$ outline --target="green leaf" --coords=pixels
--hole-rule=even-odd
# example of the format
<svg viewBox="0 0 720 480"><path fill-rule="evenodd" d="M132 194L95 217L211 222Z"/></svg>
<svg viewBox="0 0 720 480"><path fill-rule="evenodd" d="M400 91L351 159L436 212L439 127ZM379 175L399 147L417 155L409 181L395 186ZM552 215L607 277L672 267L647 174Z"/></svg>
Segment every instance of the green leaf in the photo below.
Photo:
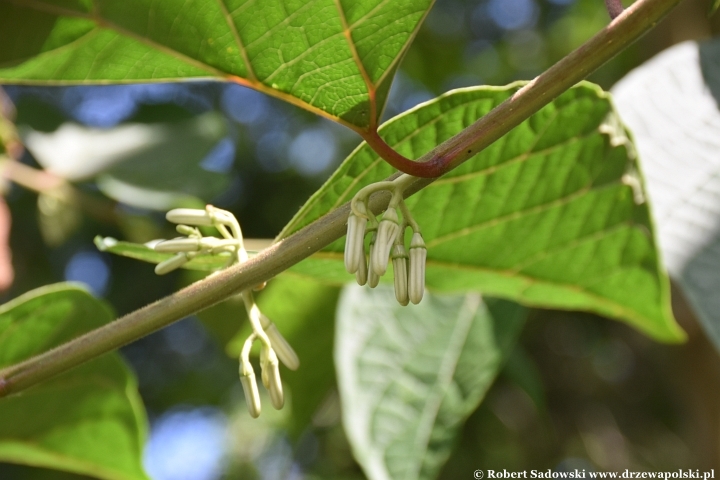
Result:
<svg viewBox="0 0 720 480"><path fill-rule="evenodd" d="M713 0L710 7L709 15L713 15L718 9L720 6L720 0Z"/></svg>
<svg viewBox="0 0 720 480"><path fill-rule="evenodd" d="M343 290L338 309L335 357L341 396L344 426L356 458L370 479L433 479L450 454L455 438L465 419L477 408L515 342L524 323L527 310L507 301L487 299L485 304L478 293L452 296L429 295L419 306L403 307L396 302L392 289L382 286L374 290L352 286Z"/></svg>
<svg viewBox="0 0 720 480"><path fill-rule="evenodd" d="M406 201L422 230L428 249L427 284L432 290L449 292L475 290L534 306L589 311L624 321L661 341L679 341L685 337L671 314L668 279L659 264L652 223L632 145L613 110L607 94L592 84L584 83L568 91L479 154ZM380 129L385 140L403 155L415 159L463 129L509 97L520 87L516 84L506 87L482 87L453 91L393 119ZM356 149L286 227L280 235L281 239L349 200L361 187L388 177L394 171L364 143ZM344 283L352 278L344 272L342 257L345 239L339 239L318 255L293 267L292 271L330 282Z"/></svg>
<svg viewBox="0 0 720 480"><path fill-rule="evenodd" d="M136 380L117 353L110 353L21 393L0 400L0 461L57 469L110 480L146 480L141 464L141 454L146 432L145 412L137 390ZM0 307L0 368L13 364L48 350L83 333L113 320L114 316L107 306L84 290L71 284L56 284L32 291Z"/></svg>
<svg viewBox="0 0 720 480"><path fill-rule="evenodd" d="M432 4L432 0L242 0L129 0L125 1L99 0L92 2L77 0L15 0L0 3L0 82L50 84L167 81L190 79L213 79L231 81L251 87L360 129L366 129L374 125L382 112L395 68Z"/></svg>

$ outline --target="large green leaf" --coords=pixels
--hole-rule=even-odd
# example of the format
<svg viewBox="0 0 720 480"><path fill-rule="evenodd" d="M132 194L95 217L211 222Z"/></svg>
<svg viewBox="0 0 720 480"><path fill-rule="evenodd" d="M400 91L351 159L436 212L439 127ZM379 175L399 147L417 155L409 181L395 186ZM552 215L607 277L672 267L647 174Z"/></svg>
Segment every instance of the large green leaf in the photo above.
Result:
<svg viewBox="0 0 720 480"><path fill-rule="evenodd" d="M476 290L535 306L591 311L627 322L659 340L678 341L685 337L670 312L668 280L660 265L648 208L633 148L613 110L609 98L599 87L584 83L568 91L475 157L408 199L408 206L421 227L428 247L427 287L439 291L461 291ZM453 91L391 120L380 130L389 144L408 158L416 158L457 133L513 94L519 86L483 87ZM358 147L319 191L305 205L279 236L283 238L348 200L364 185L383 179L394 171L365 144ZM342 267L343 238L330 245L323 253L294 266L292 271L339 284L351 280Z"/></svg>
<svg viewBox="0 0 720 480"><path fill-rule="evenodd" d="M147 478L141 466L141 452L146 432L146 418L134 377L117 353L110 353L17 395L0 399L0 461L64 470L109 480L142 480ZM56 284L32 291L0 307L0 368L31 357L112 320L114 316L107 306L79 287L69 284Z"/></svg>
<svg viewBox="0 0 720 480"><path fill-rule="evenodd" d="M397 64L432 4L432 0L219 0L11 0L0 2L0 82L57 84L168 81L187 79L213 79L233 81L259 90L362 129L372 126L380 115Z"/></svg>
<svg viewBox="0 0 720 480"><path fill-rule="evenodd" d="M478 406L516 340L526 317L526 310L511 302L489 299L484 303L478 293L450 296L429 295L419 306L403 307L398 304L391 289L382 286L375 290L351 286L344 289L338 308L335 356L341 395L344 426L357 459L371 480L433 479L451 452L455 437L463 422Z"/></svg>

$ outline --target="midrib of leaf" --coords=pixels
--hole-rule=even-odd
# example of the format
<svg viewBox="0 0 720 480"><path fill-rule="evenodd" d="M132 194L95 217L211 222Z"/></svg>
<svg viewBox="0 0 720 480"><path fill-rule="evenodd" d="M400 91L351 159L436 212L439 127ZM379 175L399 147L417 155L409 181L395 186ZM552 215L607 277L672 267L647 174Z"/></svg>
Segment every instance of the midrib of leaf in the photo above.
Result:
<svg viewBox="0 0 720 480"><path fill-rule="evenodd" d="M225 4L225 0L217 0L219 6L222 12L228 27L234 36L235 42L246 66L248 71L249 81L259 83L255 74L254 69L248 57L246 49L237 29L237 27L230 13L227 9L227 5Z"/></svg>
<svg viewBox="0 0 720 480"><path fill-rule="evenodd" d="M125 29L101 17L97 14L87 14L40 2L36 0L6 0L19 6L54 15L85 19L96 24L98 28L110 30L141 43L193 66L205 70L215 78L219 77L226 80L264 93L343 125L361 134L365 129L359 127L308 103L294 96L265 85L256 79L247 79L224 72L206 63L158 43L146 37ZM68 45L65 45L56 49L40 54L38 58L60 51ZM248 74L253 70L249 61L247 62ZM92 31L80 38L87 37Z"/></svg>
<svg viewBox="0 0 720 480"><path fill-rule="evenodd" d="M345 13L339 0L334 0L342 22L345 36L352 51L355 60L368 88L368 93L372 92L372 105L375 109L374 95L378 85L381 85L385 80L387 75L392 72L395 66L402 59L403 55L407 50L407 46L411 44L429 12L434 4L435 0L432 1L429 8L425 9L423 17L417 24L415 28L411 33L400 54L395 57L386 70L375 84L370 79L366 69L360 58L356 47L352 37L352 31L362 24L391 0L383 0L377 5L351 25L347 24Z"/></svg>
<svg viewBox="0 0 720 480"><path fill-rule="evenodd" d="M366 69L360 58L355 44L352 38L352 32L347 22L345 13L339 0L333 0L339 15L343 31L343 34L346 39L354 61L359 70L368 91L368 96L370 104L370 126L371 130L375 129L377 124L376 111L376 89L369 77ZM379 8L385 2L381 2L375 9ZM374 9L366 15L370 15Z"/></svg>
<svg viewBox="0 0 720 480"><path fill-rule="evenodd" d="M427 452L432 429L448 387L454 377L454 373L465 344L469 330L481 304L479 294L467 295L461 310L461 315L454 328L437 376L438 381L434 384L430 395L419 420L420 427L415 436L415 445L423 452ZM423 463L422 459L416 465L415 475L408 478L419 478Z"/></svg>
<svg viewBox="0 0 720 480"><path fill-rule="evenodd" d="M436 0L432 0L429 8L425 9L423 16L409 36L407 41L404 46L399 55L396 56L388 67L378 80L375 85L379 85L383 84L389 74L394 71L397 64L401 61L408 49L408 47L414 40L419 30L433 6ZM390 0L384 0L375 8L378 8ZM356 22L356 25L361 22Z"/></svg>

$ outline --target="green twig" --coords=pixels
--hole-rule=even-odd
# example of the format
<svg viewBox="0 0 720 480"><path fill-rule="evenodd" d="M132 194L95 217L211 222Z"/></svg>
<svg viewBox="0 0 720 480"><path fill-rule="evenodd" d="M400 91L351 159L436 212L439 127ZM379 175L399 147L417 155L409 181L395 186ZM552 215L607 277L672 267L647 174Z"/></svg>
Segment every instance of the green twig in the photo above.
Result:
<svg viewBox="0 0 720 480"><path fill-rule="evenodd" d="M198 311L220 302L237 293L267 280L325 247L345 234L345 224L350 212L349 204L345 204L285 239L273 245L245 263L231 267L56 348L18 364L0 370L0 397L20 391L69 369L140 338ZM419 161L439 161L446 165L445 171L456 167L488 146L609 60L650 29L681 0L639 0L621 14L609 25L580 47L517 92L509 99L472 125L422 157ZM388 204L390 196L380 193L371 197L369 208L379 214ZM434 181L427 178L417 178L404 192L407 197Z"/></svg>

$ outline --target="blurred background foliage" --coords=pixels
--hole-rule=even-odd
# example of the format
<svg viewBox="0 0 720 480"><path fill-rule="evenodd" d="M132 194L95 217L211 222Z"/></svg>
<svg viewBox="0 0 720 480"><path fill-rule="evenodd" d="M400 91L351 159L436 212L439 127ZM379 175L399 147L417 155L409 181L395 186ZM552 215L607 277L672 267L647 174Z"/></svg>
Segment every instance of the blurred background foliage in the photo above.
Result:
<svg viewBox="0 0 720 480"><path fill-rule="evenodd" d="M27 147L21 161L32 169L22 188L10 182L4 186L13 221L10 239L15 279L2 295L4 301L39 286L64 280L82 281L124 315L201 277L191 271L157 277L150 265L97 252L91 241L96 234L141 242L174 235L162 212L172 206L198 206L208 202L236 213L248 238L272 238L360 140L350 130L238 85L194 83L54 88L4 86L16 109L15 121ZM480 408L470 417L440 478L467 478L477 468L520 470L532 468L624 470L695 468L720 468L720 362L679 298L676 315L691 336L684 346L657 345L624 325L586 314L534 310L519 344ZM333 316L339 289L308 283L302 292L289 289L281 277L260 294L260 304L298 350L305 366L286 375L292 409L265 412L257 421L247 416L238 379L235 336L245 326L242 303L232 300L183 321L121 349L137 374L152 426L144 465L155 480L274 479L294 478L337 479L363 478L342 431L332 360ZM536 76L609 22L602 0L437 0L395 79L386 111L386 119L448 90L478 84L500 85ZM664 48L684 40L706 38L720 30L719 17L707 18L707 1L687 0L652 32L589 78L607 89L628 71ZM80 476L0 463L0 479L76 479Z"/></svg>

